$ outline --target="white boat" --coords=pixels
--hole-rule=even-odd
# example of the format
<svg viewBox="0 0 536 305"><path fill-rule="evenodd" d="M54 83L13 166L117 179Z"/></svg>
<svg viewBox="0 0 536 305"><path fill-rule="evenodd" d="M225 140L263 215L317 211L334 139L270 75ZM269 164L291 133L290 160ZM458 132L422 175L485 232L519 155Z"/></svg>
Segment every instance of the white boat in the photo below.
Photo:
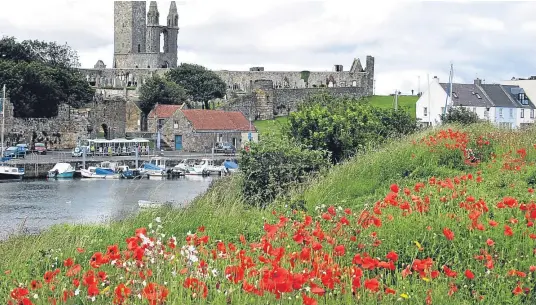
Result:
<svg viewBox="0 0 536 305"><path fill-rule="evenodd" d="M190 167L193 166L195 163L195 159L183 159L177 165L173 167L172 171L175 173L181 172L185 172L189 166Z"/></svg>
<svg viewBox="0 0 536 305"><path fill-rule="evenodd" d="M144 163L141 169L140 170L143 174L148 176L151 177L165 177L167 174L166 161L169 159L162 157L154 157L150 159L149 163Z"/></svg>
<svg viewBox="0 0 536 305"><path fill-rule="evenodd" d="M24 169L20 169L16 167L6 164L0 164L0 180L20 180L23 178L24 174Z"/></svg>
<svg viewBox="0 0 536 305"><path fill-rule="evenodd" d="M210 159L202 159L198 162L197 162L192 166L190 166L186 167L185 175L204 175L217 174L221 174L224 169L224 167L215 165L214 160Z"/></svg>
<svg viewBox="0 0 536 305"><path fill-rule="evenodd" d="M90 167L87 169L81 169L81 174L83 178L90 178L111 179L119 179L121 178L121 174L117 173L113 170L109 168L95 167Z"/></svg>
<svg viewBox="0 0 536 305"><path fill-rule="evenodd" d="M166 201L162 202L156 201L143 200L139 200L138 202L138 206L141 208L158 208L166 206L172 206L173 202L174 201Z"/></svg>
<svg viewBox="0 0 536 305"><path fill-rule="evenodd" d="M75 169L68 163L58 163L48 172L47 176L50 178L73 178L75 171Z"/></svg>

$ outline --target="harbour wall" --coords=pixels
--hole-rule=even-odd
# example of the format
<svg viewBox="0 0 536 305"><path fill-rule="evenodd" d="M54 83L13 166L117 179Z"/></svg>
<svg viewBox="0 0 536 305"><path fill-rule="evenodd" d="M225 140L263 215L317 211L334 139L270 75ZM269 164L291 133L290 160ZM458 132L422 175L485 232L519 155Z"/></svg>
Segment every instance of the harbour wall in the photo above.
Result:
<svg viewBox="0 0 536 305"><path fill-rule="evenodd" d="M23 168L25 172L24 178L29 179L46 178L48 171L52 169L57 162L44 161L46 162L36 162L12 163L11 165L19 168ZM110 161L112 162L116 162L120 165L126 165L134 169L136 164L136 159L123 159L119 161ZM167 157L166 167L171 168L178 164L184 157L171 158ZM77 170L83 167L83 161L77 160L71 161L61 161L64 163L69 163ZM99 166L103 160L86 160L85 163L86 168L92 166ZM236 159L236 157L215 157L214 160L216 164L220 164L229 159ZM141 166L144 162L148 162L150 159L138 159L138 166Z"/></svg>

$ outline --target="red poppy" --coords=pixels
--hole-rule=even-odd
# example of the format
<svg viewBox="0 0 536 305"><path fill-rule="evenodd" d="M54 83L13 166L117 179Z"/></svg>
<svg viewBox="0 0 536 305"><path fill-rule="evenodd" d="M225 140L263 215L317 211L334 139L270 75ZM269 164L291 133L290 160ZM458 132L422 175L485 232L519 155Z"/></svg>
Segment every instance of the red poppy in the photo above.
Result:
<svg viewBox="0 0 536 305"><path fill-rule="evenodd" d="M208 289L204 282L201 281L195 278L190 277L185 279L183 286L188 289L192 290L195 294L199 293L205 299L208 295Z"/></svg>
<svg viewBox="0 0 536 305"><path fill-rule="evenodd" d="M454 238L454 233L448 228L444 228L443 231L444 236L448 239L446 240L453 240Z"/></svg>
<svg viewBox="0 0 536 305"><path fill-rule="evenodd" d="M465 276L469 279L471 280L474 279L475 275L474 274L471 270L467 269L465 272Z"/></svg>

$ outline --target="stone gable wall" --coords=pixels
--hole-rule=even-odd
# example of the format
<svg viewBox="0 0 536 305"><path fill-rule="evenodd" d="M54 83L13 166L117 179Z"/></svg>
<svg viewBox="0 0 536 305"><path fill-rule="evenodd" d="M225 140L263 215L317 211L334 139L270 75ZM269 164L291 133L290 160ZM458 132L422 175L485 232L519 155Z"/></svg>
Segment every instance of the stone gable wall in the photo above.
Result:
<svg viewBox="0 0 536 305"><path fill-rule="evenodd" d="M10 102L6 107L5 128L6 139L10 144L25 143L31 143L34 133L37 137L37 141L47 142L48 148L69 149L76 147L78 139L82 139L90 137L95 137L97 133L102 132L102 124L106 124L113 129L112 135L116 137L124 137L126 125L125 115L126 111L126 102L120 98L115 100L103 100L90 103L86 108L76 109L64 104L59 106L58 115L53 118L19 118L13 117L13 106ZM87 130L91 128L91 133Z"/></svg>

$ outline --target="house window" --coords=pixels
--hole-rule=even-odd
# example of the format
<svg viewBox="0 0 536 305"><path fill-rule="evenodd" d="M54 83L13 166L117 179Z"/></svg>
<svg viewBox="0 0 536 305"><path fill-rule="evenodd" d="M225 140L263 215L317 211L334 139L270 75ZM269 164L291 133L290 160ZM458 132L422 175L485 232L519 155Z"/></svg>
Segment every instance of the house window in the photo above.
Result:
<svg viewBox="0 0 536 305"><path fill-rule="evenodd" d="M524 109L521 109L521 118L524 118Z"/></svg>
<svg viewBox="0 0 536 305"><path fill-rule="evenodd" d="M473 107L472 110L475 114L476 112L476 107Z"/></svg>
<svg viewBox="0 0 536 305"><path fill-rule="evenodd" d="M489 118L489 110L486 109L484 112L484 116L486 119Z"/></svg>
<svg viewBox="0 0 536 305"><path fill-rule="evenodd" d="M428 114L428 108L426 107L424 107L424 116L425 118Z"/></svg>
<svg viewBox="0 0 536 305"><path fill-rule="evenodd" d="M178 129L179 122L176 120L174 122L174 129Z"/></svg>
<svg viewBox="0 0 536 305"><path fill-rule="evenodd" d="M510 118L513 118L514 116L513 109L510 109Z"/></svg>
<svg viewBox="0 0 536 305"><path fill-rule="evenodd" d="M481 99L481 97L477 92L476 97L479 99Z"/></svg>
<svg viewBox="0 0 536 305"><path fill-rule="evenodd" d="M142 52L141 51L141 46L142 45L138 44L138 53Z"/></svg>
<svg viewBox="0 0 536 305"><path fill-rule="evenodd" d="M217 137L217 141L218 143L222 143L223 141L223 134L218 134Z"/></svg>
<svg viewBox="0 0 536 305"><path fill-rule="evenodd" d="M531 109L530 114L530 118L534 118L534 109Z"/></svg>
<svg viewBox="0 0 536 305"><path fill-rule="evenodd" d="M161 130L165 123L165 119L159 119L158 122L158 130Z"/></svg>
<svg viewBox="0 0 536 305"><path fill-rule="evenodd" d="M441 114L444 114L445 112L445 107L441 107Z"/></svg>
<svg viewBox="0 0 536 305"><path fill-rule="evenodd" d="M458 98L458 96L456 92L452 92L452 94L454 98Z"/></svg>
<svg viewBox="0 0 536 305"><path fill-rule="evenodd" d="M523 93L519 93L519 99L522 103L525 99L525 94Z"/></svg>
<svg viewBox="0 0 536 305"><path fill-rule="evenodd" d="M502 118L503 118L503 109L501 108L499 108L499 117Z"/></svg>

